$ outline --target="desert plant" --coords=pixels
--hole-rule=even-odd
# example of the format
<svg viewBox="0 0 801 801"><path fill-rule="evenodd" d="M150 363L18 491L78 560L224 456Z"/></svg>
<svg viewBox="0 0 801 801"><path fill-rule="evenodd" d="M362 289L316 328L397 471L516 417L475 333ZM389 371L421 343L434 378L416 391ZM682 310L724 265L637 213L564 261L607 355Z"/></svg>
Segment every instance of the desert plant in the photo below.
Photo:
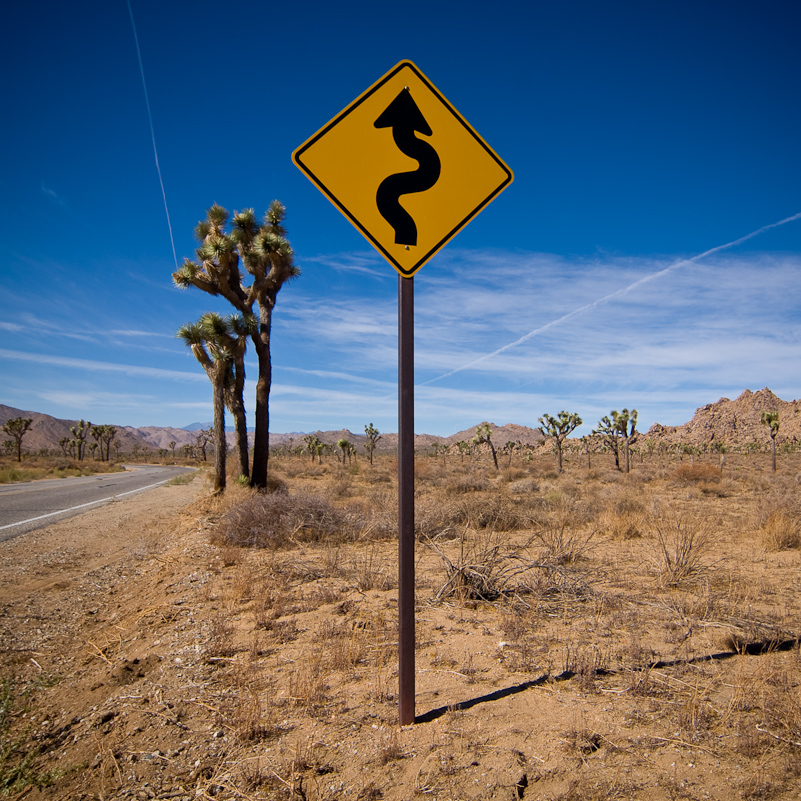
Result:
<svg viewBox="0 0 801 801"><path fill-rule="evenodd" d="M477 426L475 434L471 441L474 444L488 444L490 449L493 460L496 470L499 468L496 451L491 438L492 432L489 423L485 422Z"/></svg>
<svg viewBox="0 0 801 801"><path fill-rule="evenodd" d="M706 558L713 545L711 533L705 521L696 517L685 516L679 512L673 512L662 510L652 516L650 524L656 538L657 546L653 561L662 585L668 587L676 586L690 580L697 579L709 566Z"/></svg>
<svg viewBox="0 0 801 801"><path fill-rule="evenodd" d="M172 276L176 285L182 288L193 286L214 296L221 295L242 315L254 316L254 306L258 307L258 324L249 335L257 353L259 375L256 390L255 421L255 436L251 482L254 487L266 488L269 451L269 399L272 371L270 342L272 315L279 291L286 282L300 275L283 224L286 214L285 207L276 199L270 205L261 224L257 222L253 209L235 212L231 226L227 231L230 216L227 210L216 204L208 209L205 220L200 221L194 231L201 245L196 250L199 261L186 260ZM240 265L252 276L252 282L247 286Z"/></svg>
<svg viewBox="0 0 801 801"><path fill-rule="evenodd" d="M762 523L760 528L762 541L767 550L776 551L793 549L801 547L801 523L797 510L787 505L783 505L769 511Z"/></svg>
<svg viewBox="0 0 801 801"><path fill-rule="evenodd" d="M573 563L585 556L591 547L591 542L598 530L594 529L583 530L568 518L564 516L557 516L552 519L541 523L534 531L534 537L546 548L546 557L557 563Z"/></svg>
<svg viewBox="0 0 801 801"><path fill-rule="evenodd" d="M776 439L779 429L779 412L774 412L762 411L761 422L769 427L769 432L771 440L772 458L772 470L776 472Z"/></svg>
<svg viewBox="0 0 801 801"><path fill-rule="evenodd" d="M378 442L381 438L380 432L375 428L371 422L369 425L365 426L365 434L367 437L367 442L365 446L368 452L371 466L373 464L373 454L377 447Z"/></svg>
<svg viewBox="0 0 801 801"><path fill-rule="evenodd" d="M11 437L16 448L17 457L17 461L21 463L22 457L22 439L26 432L30 429L32 422L32 418L25 418L19 417L7 420L2 426L2 430Z"/></svg>
<svg viewBox="0 0 801 801"><path fill-rule="evenodd" d="M214 544L264 548L281 548L302 542L311 542L342 538L348 531L345 514L324 498L307 493L289 494L285 492L275 492L251 497L224 514L212 530L211 539Z"/></svg>
<svg viewBox="0 0 801 801"><path fill-rule="evenodd" d="M438 554L445 566L446 581L435 594L434 600L438 601L455 596L460 602L473 600L494 601L514 593L516 579L537 566L528 554L528 544L516 545L493 529L478 537L471 536L469 529L463 527L459 540L459 552L452 558L446 554L444 548L433 539L425 540L426 545Z"/></svg>
<svg viewBox="0 0 801 801"><path fill-rule="evenodd" d="M563 410L555 418L546 413L539 420L540 425L538 428L544 437L553 437L557 456L557 469L560 474L563 470L563 457L562 452L564 440L583 422L579 415L575 413L569 413Z"/></svg>
<svg viewBox="0 0 801 801"><path fill-rule="evenodd" d="M636 426L638 414L636 409L629 410L624 408L620 414L613 410L612 414L614 423L621 436L624 447L625 457L625 472L629 473L631 464L630 453L631 446L637 441L639 434L636 430Z"/></svg>
<svg viewBox="0 0 801 801"><path fill-rule="evenodd" d="M72 443L75 449L75 456L79 461L83 460L86 446L86 439L91 428L91 423L84 421L82 418L77 425L70 427L70 431L73 436Z"/></svg>
<svg viewBox="0 0 801 801"><path fill-rule="evenodd" d="M224 492L226 484L225 390L226 386L233 382L233 357L219 331L227 328L227 324L218 314L208 313L202 316L198 322L181 326L176 334L191 350L211 381L213 392L214 431L215 449L215 474L214 489L215 493Z"/></svg>

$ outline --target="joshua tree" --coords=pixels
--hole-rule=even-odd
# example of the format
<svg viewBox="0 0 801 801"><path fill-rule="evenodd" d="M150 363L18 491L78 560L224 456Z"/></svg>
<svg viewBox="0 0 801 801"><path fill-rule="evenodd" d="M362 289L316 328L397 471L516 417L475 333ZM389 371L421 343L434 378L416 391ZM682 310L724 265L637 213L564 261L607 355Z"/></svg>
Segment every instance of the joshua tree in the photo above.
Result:
<svg viewBox="0 0 801 801"><path fill-rule="evenodd" d="M621 471L620 460L620 448L623 444L625 456L625 472L628 473L630 469L630 446L634 444L639 437L636 427L638 413L636 409L629 410L624 408L621 412L613 410L611 414L611 419L606 415L599 422L598 427L591 433L600 435L603 442L611 448L614 454L616 468Z"/></svg>
<svg viewBox="0 0 801 801"><path fill-rule="evenodd" d="M186 324L179 329L176 336L182 339L191 350L211 381L213 390L214 435L215 445L215 470L214 493L224 492L226 485L226 448L225 425L225 386L233 381L232 356L215 332L214 327L217 321L222 322L220 315L207 314L202 316L198 323Z"/></svg>
<svg viewBox="0 0 801 801"><path fill-rule="evenodd" d="M373 454L377 447L378 441L382 438L379 431L375 428L371 422L368 426L365 426L365 434L368 440L365 446L369 454L370 462L371 466L373 463Z"/></svg>
<svg viewBox="0 0 801 801"><path fill-rule="evenodd" d="M19 417L17 418L9 419L6 423L2 425L2 430L13 439L16 446L17 460L21 463L22 441L24 434L28 431L32 424L32 419Z"/></svg>
<svg viewBox="0 0 801 801"><path fill-rule="evenodd" d="M614 455L616 468L620 470L619 450L620 446L619 440L620 432L616 425L608 416L604 416L599 422L597 428L592 431L593 435L598 435L601 439L602 443L610 448ZM618 413L613 411L612 413L613 417Z"/></svg>
<svg viewBox="0 0 801 801"><path fill-rule="evenodd" d="M79 461L83 460L86 444L86 439L91 427L91 423L86 422L82 419L77 425L70 428L70 431L73 436L73 441L75 449L76 457Z"/></svg>
<svg viewBox="0 0 801 801"><path fill-rule="evenodd" d="M209 208L205 219L196 225L195 234L201 244L196 250L198 261L186 260L173 275L174 283L183 288L193 286L215 296L222 295L240 314L258 316L258 328L250 336L257 354L259 374L256 390L254 455L251 476L251 486L266 488L269 451L269 396L272 377L270 343L272 315L278 292L287 281L299 275L283 224L286 208L277 200L271 203L260 225L252 208L235 213L229 227L229 211L216 204ZM244 267L252 279L249 284L239 267Z"/></svg>
<svg viewBox="0 0 801 801"><path fill-rule="evenodd" d="M563 471L562 460L562 448L564 440L583 422L577 413L569 413L563 410L559 414L556 418L546 414L539 418L539 430L544 436L553 438L557 456L557 466L559 474Z"/></svg>
<svg viewBox="0 0 801 801"><path fill-rule="evenodd" d="M464 461L465 454L470 454L473 446L468 441L461 440L456 443L458 449L461 456L461 461Z"/></svg>
<svg viewBox="0 0 801 801"><path fill-rule="evenodd" d="M230 357L232 372L224 387L224 397L225 405L231 413L234 419L239 460L239 475L250 477L248 446L248 439L244 399L245 372L244 359L248 337L257 331L256 321L252 316L235 314L225 317L210 312L202 316L200 322L208 338L215 341Z"/></svg>
<svg viewBox="0 0 801 801"><path fill-rule="evenodd" d="M100 461L108 461L110 458L110 450L111 444L116 436L116 428L109 425L102 425L98 426L92 426L91 430L91 434L99 446L100 456Z"/></svg>
<svg viewBox="0 0 801 801"><path fill-rule="evenodd" d="M476 432L471 442L475 444L481 444L485 443L489 445L496 470L499 469L496 451L491 439L491 431L489 423L485 422L476 427Z"/></svg>
<svg viewBox="0 0 801 801"><path fill-rule="evenodd" d="M629 410L624 408L620 414L613 410L612 414L614 423L621 435L625 453L625 472L629 473L631 464L630 453L630 448L637 440L640 432L636 432L636 426L638 414L636 409Z"/></svg>
<svg viewBox="0 0 801 801"><path fill-rule="evenodd" d="M346 457L350 463L351 455L353 448L352 444L345 438L340 438L337 442L337 447L341 450L342 456L342 463L344 466Z"/></svg>
<svg viewBox="0 0 801 801"><path fill-rule="evenodd" d="M509 461L507 466L511 468L512 459L515 452L520 450L522 446L520 442L516 441L507 441L503 447L504 452L509 455Z"/></svg>
<svg viewBox="0 0 801 801"><path fill-rule="evenodd" d="M315 434L304 435L303 439L307 450L310 453L312 462L313 462L316 455L321 462L322 443Z"/></svg>
<svg viewBox="0 0 801 801"><path fill-rule="evenodd" d="M176 441L171 441L168 443L168 447L170 450L172 455L171 458L174 463L175 457L175 449L177 444Z"/></svg>
<svg viewBox="0 0 801 801"><path fill-rule="evenodd" d="M769 427L769 432L771 440L772 456L772 470L776 472L776 438L779 431L779 412L774 412L762 411L761 422Z"/></svg>
<svg viewBox="0 0 801 801"><path fill-rule="evenodd" d="M599 444L596 435L582 436L580 440L581 441L583 452L587 457L587 466L588 470L591 469L591 454L598 449Z"/></svg>

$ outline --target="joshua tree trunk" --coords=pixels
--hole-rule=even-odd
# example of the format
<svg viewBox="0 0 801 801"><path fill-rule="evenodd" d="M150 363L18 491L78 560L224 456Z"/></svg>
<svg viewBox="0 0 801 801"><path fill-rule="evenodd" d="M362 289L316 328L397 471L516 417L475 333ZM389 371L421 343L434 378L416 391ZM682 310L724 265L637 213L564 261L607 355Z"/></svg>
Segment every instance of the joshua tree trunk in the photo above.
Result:
<svg viewBox="0 0 801 801"><path fill-rule="evenodd" d="M242 395L237 392L231 400L230 404L232 415L234 419L239 460L239 475L249 477L249 452L247 430L246 417L244 405L241 401Z"/></svg>
<svg viewBox="0 0 801 801"><path fill-rule="evenodd" d="M251 338L257 353L259 376L256 388L255 417L254 450L251 477L251 486L258 488L265 488L267 483L269 452L269 397L271 385L271 369L270 336L272 306L262 302L260 306L260 319L259 332Z"/></svg>
<svg viewBox="0 0 801 801"><path fill-rule="evenodd" d="M224 375L217 375L213 390L214 426L215 450L215 469L214 492L219 493L224 492L226 485L226 453L227 447L225 429L224 408ZM223 363L217 362L217 372L221 373L220 367Z"/></svg>

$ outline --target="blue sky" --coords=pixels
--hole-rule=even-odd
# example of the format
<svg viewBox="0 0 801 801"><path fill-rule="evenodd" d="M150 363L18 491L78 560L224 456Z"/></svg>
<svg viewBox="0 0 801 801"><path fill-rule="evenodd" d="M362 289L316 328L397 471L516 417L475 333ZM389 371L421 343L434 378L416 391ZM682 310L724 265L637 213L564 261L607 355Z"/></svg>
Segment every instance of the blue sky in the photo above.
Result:
<svg viewBox="0 0 801 801"><path fill-rule="evenodd" d="M212 203L262 213L274 197L287 204L289 237L304 275L281 291L274 317L271 429L278 432L348 428L359 433L369 421L383 431L397 431L397 273L291 162L291 152L401 59L412 59L512 169L516 180L415 276L416 431L449 435L483 420L536 426L538 416L565 409L582 415L585 434L611 409L638 408L641 426L684 423L701 404L768 386L786 401L801 396L801 216L801 107L797 37L801 8L796 2L447 3L443 2L266 4L131 0L170 223L167 218L127 0L79 3L18 4L5 16L3 162L0 172L0 403L61 417L140 426L179 426L211 419L210 384L174 331L207 310L229 313L224 301L172 287L173 260L194 255L193 227Z"/></svg>

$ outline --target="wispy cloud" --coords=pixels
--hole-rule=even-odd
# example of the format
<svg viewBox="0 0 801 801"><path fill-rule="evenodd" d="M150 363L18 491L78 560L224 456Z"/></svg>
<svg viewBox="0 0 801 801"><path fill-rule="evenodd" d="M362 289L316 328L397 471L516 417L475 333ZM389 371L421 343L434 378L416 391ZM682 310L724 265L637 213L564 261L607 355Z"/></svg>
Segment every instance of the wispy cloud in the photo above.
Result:
<svg viewBox="0 0 801 801"><path fill-rule="evenodd" d="M41 186L41 190L46 197L63 208L66 208L66 204L56 192L52 189L46 186L42 182Z"/></svg>
<svg viewBox="0 0 801 801"><path fill-rule="evenodd" d="M361 253L347 253L323 254L311 257L305 257L302 262L312 264L319 264L337 272L352 273L368 275L380 280L387 280L392 278L392 271L388 267L385 261L375 254Z"/></svg>
<svg viewBox="0 0 801 801"><path fill-rule="evenodd" d="M63 368L73 368L93 372L103 372L120 373L133 377L142 377L168 379L203 383L207 380L204 374L170 370L160 368L140 366L65 357L54 355L0 349L0 359L5 359L22 362L48 365Z"/></svg>
<svg viewBox="0 0 801 801"><path fill-rule="evenodd" d="M510 349L515 348L531 339L571 320L576 317L635 291L645 284L664 277L676 270L687 266L720 252L741 244L767 231L797 220L801 219L801 212L762 227L746 235L727 243L714 247L692 257L675 261L663 269L648 274L630 283L623 287L582 305L530 331L513 341L491 352L481 356L440 376L430 379L425 384L451 376L458 372L469 369L487 360L492 359Z"/></svg>

